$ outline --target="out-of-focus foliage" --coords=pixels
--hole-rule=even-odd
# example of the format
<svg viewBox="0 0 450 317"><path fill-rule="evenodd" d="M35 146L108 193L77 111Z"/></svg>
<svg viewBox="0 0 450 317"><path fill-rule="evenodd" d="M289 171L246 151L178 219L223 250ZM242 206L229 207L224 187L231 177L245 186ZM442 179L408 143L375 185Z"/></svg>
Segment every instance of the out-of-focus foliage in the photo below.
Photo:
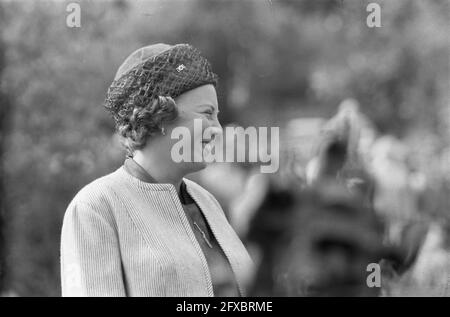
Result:
<svg viewBox="0 0 450 317"><path fill-rule="evenodd" d="M7 226L7 289L19 295L59 295L59 237L63 213L74 194L86 183L119 167L124 154L113 134L113 123L101 107L104 96L118 66L129 53L141 46L159 42L173 43L188 42L199 48L210 60L221 79L218 90L222 123L282 125L289 119L302 116L331 116L342 99L352 97L359 101L363 112L373 121L381 132L393 134L418 147L417 166L427 166L427 160L438 160L438 167L429 172L436 174L442 171L444 152L450 146L449 81L449 40L448 36L449 2L445 0L424 1L418 0L376 1L381 4L381 28L369 28L366 24L366 6L370 1L335 0L263 1L190 1L81 1L81 28L66 27L67 1L18 2L2 1L2 40L5 44L7 67L0 75L2 91L6 91L14 107L6 145L5 170Z"/></svg>

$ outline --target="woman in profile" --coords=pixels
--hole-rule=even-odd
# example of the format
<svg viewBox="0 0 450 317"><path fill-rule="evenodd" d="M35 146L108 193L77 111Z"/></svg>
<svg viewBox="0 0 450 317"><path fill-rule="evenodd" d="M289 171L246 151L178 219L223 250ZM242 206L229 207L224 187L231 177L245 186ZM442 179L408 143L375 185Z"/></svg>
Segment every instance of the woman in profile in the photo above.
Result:
<svg viewBox="0 0 450 317"><path fill-rule="evenodd" d="M64 218L61 242L61 272L63 296L243 296L246 282L252 270L252 262L244 246L229 224L217 200L206 190L194 182L184 178L187 174L201 170L206 166L204 162L175 162L171 157L171 150L176 141L171 138L171 132L178 127L187 128L193 137L192 149L207 149L221 131L216 91L217 77L212 71L209 62L192 46L185 44L174 45L156 44L139 49L130 55L120 67L108 91L105 106L114 118L117 130L129 155L123 165L115 171L88 184L77 194L68 207ZM201 136L194 126L194 119L202 120ZM203 132L209 128L209 136L205 140Z"/></svg>

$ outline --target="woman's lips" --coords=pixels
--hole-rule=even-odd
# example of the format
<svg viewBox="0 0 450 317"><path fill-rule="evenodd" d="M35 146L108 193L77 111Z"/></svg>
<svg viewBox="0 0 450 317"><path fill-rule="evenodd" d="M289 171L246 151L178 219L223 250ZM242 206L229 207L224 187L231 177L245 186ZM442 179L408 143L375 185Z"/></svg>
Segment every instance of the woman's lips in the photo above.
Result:
<svg viewBox="0 0 450 317"><path fill-rule="evenodd" d="M207 140L203 139L202 142L203 146L204 145L211 143L212 143L213 139L209 139Z"/></svg>
<svg viewBox="0 0 450 317"><path fill-rule="evenodd" d="M211 140L203 140L202 143L203 154L206 155L210 153L211 153L213 141L213 139L209 139Z"/></svg>

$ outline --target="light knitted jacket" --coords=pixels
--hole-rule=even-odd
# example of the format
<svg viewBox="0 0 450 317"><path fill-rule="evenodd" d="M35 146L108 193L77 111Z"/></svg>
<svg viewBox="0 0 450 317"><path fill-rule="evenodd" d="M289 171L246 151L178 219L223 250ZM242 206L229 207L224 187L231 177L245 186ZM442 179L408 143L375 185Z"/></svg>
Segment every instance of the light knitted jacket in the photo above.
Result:
<svg viewBox="0 0 450 317"><path fill-rule="evenodd" d="M122 167L114 172L96 180L86 186L77 194L68 207L64 217L61 241L61 275L63 296L214 296L211 278L206 260L191 228L178 197L175 187L170 184L154 184L144 182L130 175ZM220 205L210 193L194 182L184 179L189 193L201 209L212 231L230 263L238 284L240 292L244 296L245 284L253 272L253 265L247 251L225 217Z"/></svg>

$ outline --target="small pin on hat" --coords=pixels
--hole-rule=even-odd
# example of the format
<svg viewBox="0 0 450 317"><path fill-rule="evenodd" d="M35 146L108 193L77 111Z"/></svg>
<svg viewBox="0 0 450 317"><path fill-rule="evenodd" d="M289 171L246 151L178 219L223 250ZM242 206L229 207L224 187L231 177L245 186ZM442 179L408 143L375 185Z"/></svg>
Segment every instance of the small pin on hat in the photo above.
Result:
<svg viewBox="0 0 450 317"><path fill-rule="evenodd" d="M184 64L181 64L175 69L179 72L183 71L186 67Z"/></svg>

